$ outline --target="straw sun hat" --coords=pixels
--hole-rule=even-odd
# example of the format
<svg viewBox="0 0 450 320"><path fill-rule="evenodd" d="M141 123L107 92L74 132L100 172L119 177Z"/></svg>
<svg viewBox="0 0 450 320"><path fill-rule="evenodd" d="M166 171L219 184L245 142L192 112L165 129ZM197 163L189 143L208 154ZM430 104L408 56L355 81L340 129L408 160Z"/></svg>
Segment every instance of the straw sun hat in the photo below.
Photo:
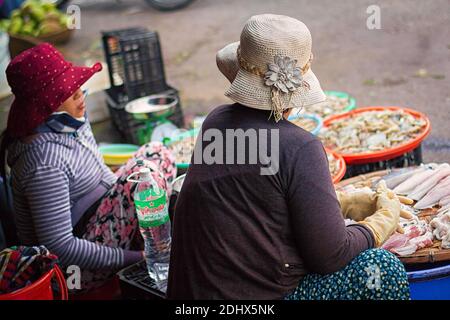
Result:
<svg viewBox="0 0 450 320"><path fill-rule="evenodd" d="M231 83L231 87L224 94L234 101L248 107L264 110L271 110L276 122L281 120L283 111L290 108L304 107L325 101L326 97L321 88L319 81L311 70L312 54L311 50L312 44L311 34L305 24L293 18L280 15L264 14L251 17L246 23L241 34L240 41L228 45L217 53L216 60L219 69Z"/></svg>

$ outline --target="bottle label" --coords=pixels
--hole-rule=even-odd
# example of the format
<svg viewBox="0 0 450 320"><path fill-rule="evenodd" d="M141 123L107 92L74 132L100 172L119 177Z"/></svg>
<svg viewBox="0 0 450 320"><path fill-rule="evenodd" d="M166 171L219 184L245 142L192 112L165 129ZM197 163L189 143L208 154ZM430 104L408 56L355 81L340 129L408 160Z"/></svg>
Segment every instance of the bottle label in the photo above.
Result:
<svg viewBox="0 0 450 320"><path fill-rule="evenodd" d="M166 192L164 191L161 193L157 194L152 190L146 190L141 192L145 193L138 198L143 199L150 199L148 200L134 200L137 213L140 228L158 227L162 225L169 221L169 217L166 196Z"/></svg>

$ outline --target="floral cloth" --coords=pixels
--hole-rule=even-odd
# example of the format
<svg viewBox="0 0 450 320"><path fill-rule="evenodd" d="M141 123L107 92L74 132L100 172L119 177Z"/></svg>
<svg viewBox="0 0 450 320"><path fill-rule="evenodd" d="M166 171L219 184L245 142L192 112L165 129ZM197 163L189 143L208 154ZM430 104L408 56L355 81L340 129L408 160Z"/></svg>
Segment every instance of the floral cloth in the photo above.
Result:
<svg viewBox="0 0 450 320"><path fill-rule="evenodd" d="M359 255L347 266L342 270L329 275L323 275L311 274L306 276L295 290L284 299L289 300L410 300L410 290L407 275L404 266L394 254L382 249L371 249L363 252Z"/></svg>

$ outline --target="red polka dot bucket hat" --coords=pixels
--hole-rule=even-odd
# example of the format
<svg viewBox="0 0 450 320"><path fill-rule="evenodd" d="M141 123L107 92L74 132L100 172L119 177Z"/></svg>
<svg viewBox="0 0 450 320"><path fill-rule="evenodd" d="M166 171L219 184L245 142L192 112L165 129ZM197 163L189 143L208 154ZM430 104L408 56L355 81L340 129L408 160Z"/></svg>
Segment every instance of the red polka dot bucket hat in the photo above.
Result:
<svg viewBox="0 0 450 320"><path fill-rule="evenodd" d="M14 138L23 137L30 134L54 112L88 80L96 73L102 70L102 65L98 63L91 67L85 67L75 66L70 62L66 61L61 53L48 43L44 43L23 52L11 61L6 71L7 79L15 98L10 110L8 119L7 128L8 133Z"/></svg>

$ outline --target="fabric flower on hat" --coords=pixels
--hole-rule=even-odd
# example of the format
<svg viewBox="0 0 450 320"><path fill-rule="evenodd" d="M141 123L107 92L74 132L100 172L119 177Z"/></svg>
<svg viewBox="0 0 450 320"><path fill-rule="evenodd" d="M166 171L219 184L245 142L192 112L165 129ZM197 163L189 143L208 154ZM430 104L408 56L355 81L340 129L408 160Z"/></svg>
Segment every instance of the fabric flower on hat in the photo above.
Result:
<svg viewBox="0 0 450 320"><path fill-rule="evenodd" d="M296 67L297 61L292 59L288 57L283 57L277 54L274 58L274 63L268 63L268 70L265 74L264 81L265 79L265 85L272 87L273 86L285 93L293 92L298 88L304 86L309 87L308 83L303 80L302 71L300 67Z"/></svg>
<svg viewBox="0 0 450 320"><path fill-rule="evenodd" d="M303 71L300 67L296 67L297 60L285 56L275 55L274 58L274 63L268 63L268 70L264 75L265 85L271 88L271 93L272 111L271 115L274 114L275 122L281 120L283 116L283 111L291 104L292 94L300 87L310 88L309 84L303 79ZM289 94L288 101L286 104L284 97L281 96L282 93ZM310 65L306 65L304 70L308 69Z"/></svg>

